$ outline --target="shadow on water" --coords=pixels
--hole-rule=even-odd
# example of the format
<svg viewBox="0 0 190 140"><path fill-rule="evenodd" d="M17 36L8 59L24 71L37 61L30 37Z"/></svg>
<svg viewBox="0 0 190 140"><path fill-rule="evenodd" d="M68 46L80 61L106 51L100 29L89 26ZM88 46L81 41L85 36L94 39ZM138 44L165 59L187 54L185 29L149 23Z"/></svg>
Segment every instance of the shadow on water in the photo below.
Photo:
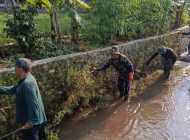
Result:
<svg viewBox="0 0 190 140"><path fill-rule="evenodd" d="M167 92L166 90L167 88L165 84L164 84L166 80L165 80L162 78L158 78L157 80L150 85L145 88L143 92L139 97L139 99L145 100L149 100L156 97L157 96L162 92L163 92L163 88L165 92Z"/></svg>
<svg viewBox="0 0 190 140"><path fill-rule="evenodd" d="M88 108L87 108L81 112L79 112L69 118L63 120L59 127L59 132L58 136L60 139L61 140L76 140L81 138L79 137L82 137L91 132L91 130L98 130L99 128L98 124L100 124L103 122L114 113L115 109L116 110L125 102L117 96L112 103L107 109L101 110L93 110L95 109L90 107Z"/></svg>
<svg viewBox="0 0 190 140"><path fill-rule="evenodd" d="M169 80L165 81L163 78L159 78L154 82L146 81L152 83L144 89L142 94L139 97L130 99L128 103L119 98L118 95L114 98L114 100L108 108L104 110L99 110L97 111L92 108L87 108L83 111L64 119L58 127L60 131L59 132L58 137L62 140L190 140L190 95L189 97L190 86L189 82L190 78L188 74L186 74L181 76L177 75L172 76ZM190 71L190 64L183 62L178 62L177 65L183 69L184 73L187 73L186 69ZM167 87L168 84L173 87Z"/></svg>

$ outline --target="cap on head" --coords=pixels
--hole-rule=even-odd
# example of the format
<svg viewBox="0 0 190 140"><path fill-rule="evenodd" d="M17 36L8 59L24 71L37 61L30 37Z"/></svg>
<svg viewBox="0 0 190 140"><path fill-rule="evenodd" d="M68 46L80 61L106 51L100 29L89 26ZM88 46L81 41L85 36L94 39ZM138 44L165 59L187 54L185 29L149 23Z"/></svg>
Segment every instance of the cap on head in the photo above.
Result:
<svg viewBox="0 0 190 140"><path fill-rule="evenodd" d="M165 54L166 52L166 48L163 46L159 46L157 50L157 53L161 54Z"/></svg>
<svg viewBox="0 0 190 140"><path fill-rule="evenodd" d="M25 72L30 72L32 67L32 63L30 59L24 58L21 58L17 59L17 60L15 64L15 66L16 66L23 69Z"/></svg>
<svg viewBox="0 0 190 140"><path fill-rule="evenodd" d="M113 46L110 51L110 54L120 54L119 49L119 47L117 46Z"/></svg>

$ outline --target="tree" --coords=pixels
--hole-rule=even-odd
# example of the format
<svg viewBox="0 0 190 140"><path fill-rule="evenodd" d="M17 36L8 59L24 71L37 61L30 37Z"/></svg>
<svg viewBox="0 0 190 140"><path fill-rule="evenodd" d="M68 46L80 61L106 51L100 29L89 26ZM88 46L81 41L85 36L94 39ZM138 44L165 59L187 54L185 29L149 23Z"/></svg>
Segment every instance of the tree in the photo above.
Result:
<svg viewBox="0 0 190 140"><path fill-rule="evenodd" d="M62 5L64 6L60 9L63 9L63 13L68 14L68 16L72 19L71 26L71 38L72 42L77 43L78 39L78 31L79 27L84 25L84 22L80 16L77 12L77 10L82 9L84 11L89 12L91 9L86 3L80 0L66 0L65 3L67 5Z"/></svg>
<svg viewBox="0 0 190 140"><path fill-rule="evenodd" d="M188 2L188 0L185 0L181 2L177 0L175 2L174 0L172 4L176 13L175 21L174 26L174 28L179 28L181 25L183 21L182 16L182 15L186 8L186 6Z"/></svg>
<svg viewBox="0 0 190 140"><path fill-rule="evenodd" d="M50 15L51 29L51 37L53 42L55 42L62 43L60 42L62 38L60 24L60 19L59 15L60 9L63 13L64 14L68 14L69 17L72 18L72 24L71 22L72 29L71 33L72 31L71 37L73 42L77 43L78 37L78 29L83 23L82 19L76 10L77 10L80 8L86 11L89 11L90 9L90 8L87 4L80 0L52 0L50 1L46 0L42 0L42 7L46 8L46 9ZM37 0L27 0L31 3L36 5L39 1Z"/></svg>

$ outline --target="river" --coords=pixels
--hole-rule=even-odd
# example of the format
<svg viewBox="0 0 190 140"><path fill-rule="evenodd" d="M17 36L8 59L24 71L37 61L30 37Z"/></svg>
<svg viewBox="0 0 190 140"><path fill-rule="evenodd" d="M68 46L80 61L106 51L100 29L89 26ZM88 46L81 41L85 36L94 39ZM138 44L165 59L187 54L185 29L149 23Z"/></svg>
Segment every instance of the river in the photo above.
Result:
<svg viewBox="0 0 190 140"><path fill-rule="evenodd" d="M183 69L177 74L173 74L168 81L165 81L161 78L160 78L144 90L143 94L136 99L131 99L127 102L124 102L122 98L121 100L118 96L111 105L107 109L95 111L91 108L87 108L82 112L77 113L69 118L63 120L63 121L59 126L59 131L58 136L60 140L190 140L190 73L190 63L179 61L175 64Z"/></svg>

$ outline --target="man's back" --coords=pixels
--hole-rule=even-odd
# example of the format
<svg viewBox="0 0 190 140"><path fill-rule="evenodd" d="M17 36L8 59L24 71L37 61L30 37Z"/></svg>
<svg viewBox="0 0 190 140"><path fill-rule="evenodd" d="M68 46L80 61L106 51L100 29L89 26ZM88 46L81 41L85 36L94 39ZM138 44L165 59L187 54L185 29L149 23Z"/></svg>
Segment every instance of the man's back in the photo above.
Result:
<svg viewBox="0 0 190 140"><path fill-rule="evenodd" d="M23 125L27 122L28 122L33 125L40 124L46 121L46 117L45 115L44 108L40 93L37 83L34 77L31 74L27 76L18 84L16 92L16 116L17 122Z"/></svg>

